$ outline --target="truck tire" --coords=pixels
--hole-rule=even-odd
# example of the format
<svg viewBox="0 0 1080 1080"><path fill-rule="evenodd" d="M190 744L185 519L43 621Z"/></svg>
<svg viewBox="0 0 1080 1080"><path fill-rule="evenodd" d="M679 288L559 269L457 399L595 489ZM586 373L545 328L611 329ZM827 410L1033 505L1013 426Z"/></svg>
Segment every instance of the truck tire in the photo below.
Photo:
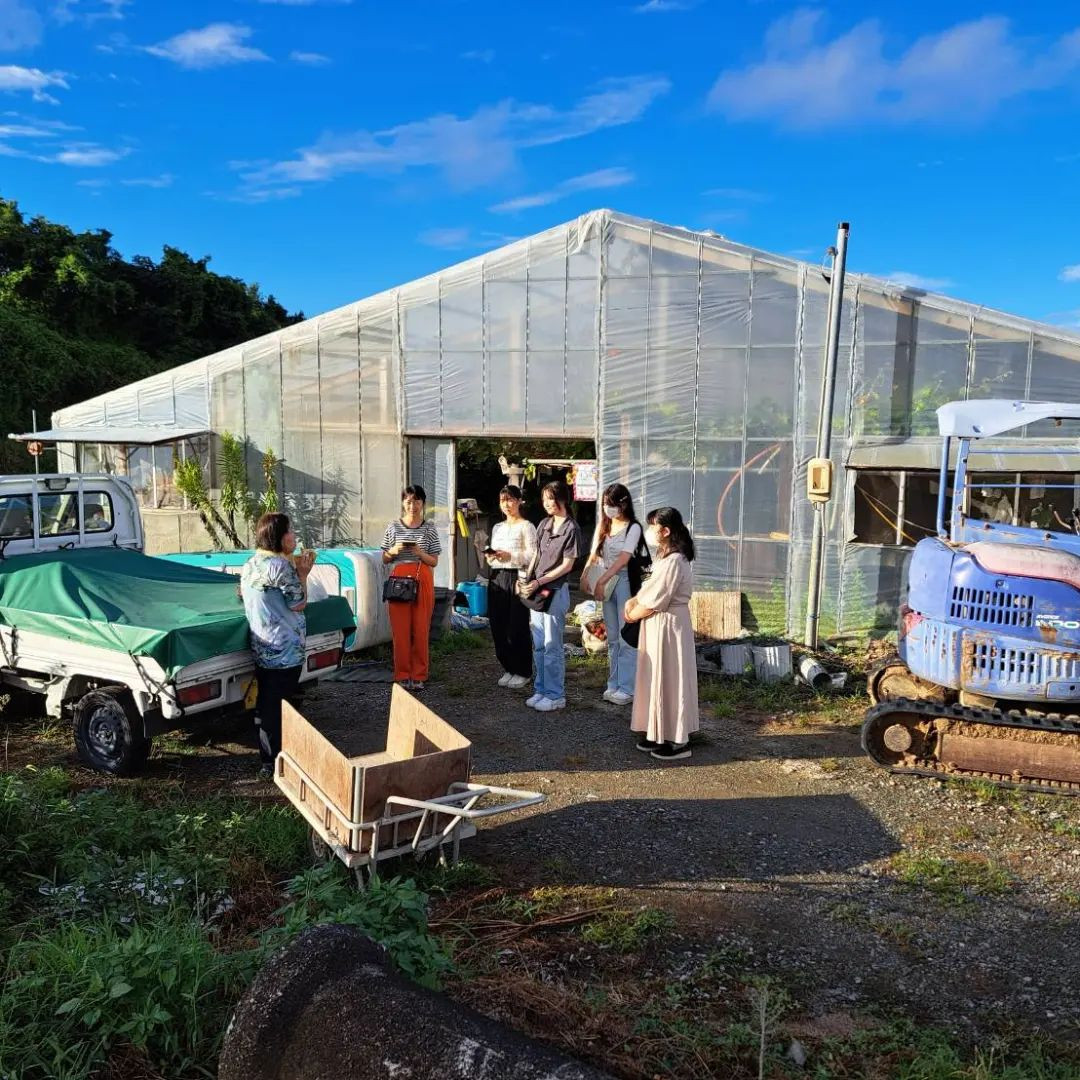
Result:
<svg viewBox="0 0 1080 1080"><path fill-rule="evenodd" d="M145 734L142 719L127 688L117 686L88 691L75 705L73 718L75 743L80 759L91 768L119 776L127 776L139 772L144 766L149 755L150 741Z"/></svg>

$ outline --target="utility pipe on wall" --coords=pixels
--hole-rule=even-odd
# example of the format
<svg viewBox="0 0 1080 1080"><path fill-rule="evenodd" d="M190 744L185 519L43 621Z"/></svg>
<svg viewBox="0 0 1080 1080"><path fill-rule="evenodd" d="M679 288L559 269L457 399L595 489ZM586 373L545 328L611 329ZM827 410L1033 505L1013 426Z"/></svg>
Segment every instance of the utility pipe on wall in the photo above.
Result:
<svg viewBox="0 0 1080 1080"><path fill-rule="evenodd" d="M828 322L825 359L816 443L816 458L823 461L829 459L831 448L831 435L835 384L843 301L843 294L849 227L848 222L841 222L838 226L836 245L830 252L833 258L828 309ZM804 639L808 648L817 648L823 559L824 555L825 512L831 497L831 478L828 490L812 501L814 512Z"/></svg>

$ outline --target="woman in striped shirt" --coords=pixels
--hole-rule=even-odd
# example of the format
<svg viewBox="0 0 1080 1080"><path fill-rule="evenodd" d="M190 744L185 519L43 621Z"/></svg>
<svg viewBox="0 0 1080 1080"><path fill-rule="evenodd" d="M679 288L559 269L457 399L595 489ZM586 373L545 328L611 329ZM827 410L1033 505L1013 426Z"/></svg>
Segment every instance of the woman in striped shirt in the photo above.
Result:
<svg viewBox="0 0 1080 1080"><path fill-rule="evenodd" d="M391 576L415 577L419 585L417 599L413 603L395 602L388 604L392 632L395 681L412 690L422 689L429 675L429 640L431 619L434 607L434 586L432 569L437 565L441 547L438 532L433 524L424 520L426 493L420 485L410 485L402 491L402 516L387 526L382 543L382 561L392 566Z"/></svg>
<svg viewBox="0 0 1080 1080"><path fill-rule="evenodd" d="M490 571L488 587L488 615L497 658L504 671L498 685L517 689L526 685L532 675L532 642L529 611L521 602L516 591L517 582L532 565L537 553L537 532L533 524L521 516L522 494L517 485L506 485L500 491L499 506L506 519L494 526L486 558Z"/></svg>

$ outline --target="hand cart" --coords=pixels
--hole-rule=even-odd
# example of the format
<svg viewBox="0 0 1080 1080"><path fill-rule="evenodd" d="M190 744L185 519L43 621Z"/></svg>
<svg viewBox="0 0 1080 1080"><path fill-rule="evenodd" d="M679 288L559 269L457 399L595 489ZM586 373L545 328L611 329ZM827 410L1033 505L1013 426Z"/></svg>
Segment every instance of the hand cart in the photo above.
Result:
<svg viewBox="0 0 1080 1080"><path fill-rule="evenodd" d="M337 857L354 873L360 887L377 875L378 862L408 854L418 858L438 848L440 864L458 862L461 840L476 835L476 821L544 802L543 793L470 783L471 743L453 727L401 687L393 687L386 748L380 752L349 758L287 702L283 704L282 750L275 762L275 783L310 825L313 852L322 857Z"/></svg>

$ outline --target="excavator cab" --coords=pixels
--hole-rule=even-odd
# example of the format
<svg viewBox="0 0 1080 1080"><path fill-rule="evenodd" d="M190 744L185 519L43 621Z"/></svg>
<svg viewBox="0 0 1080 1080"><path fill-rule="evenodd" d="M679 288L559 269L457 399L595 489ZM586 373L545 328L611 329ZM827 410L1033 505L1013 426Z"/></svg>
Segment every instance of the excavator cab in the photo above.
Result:
<svg viewBox="0 0 1080 1080"><path fill-rule="evenodd" d="M1080 445L1047 446L1016 437L1027 424L1080 418L1080 404L984 400L948 403L937 410L942 447L936 534L917 543L908 569L908 593L899 618L897 655L872 671L868 686L872 704L863 726L863 747L875 762L894 771L937 776L966 776L1034 789L1080 793L1080 595L1080 543L1075 514L1078 491L1074 483L1028 485L1017 480L1034 454L1057 457L1057 472L1080 474ZM1016 482L993 481L988 488L979 476L1012 474Z"/></svg>

